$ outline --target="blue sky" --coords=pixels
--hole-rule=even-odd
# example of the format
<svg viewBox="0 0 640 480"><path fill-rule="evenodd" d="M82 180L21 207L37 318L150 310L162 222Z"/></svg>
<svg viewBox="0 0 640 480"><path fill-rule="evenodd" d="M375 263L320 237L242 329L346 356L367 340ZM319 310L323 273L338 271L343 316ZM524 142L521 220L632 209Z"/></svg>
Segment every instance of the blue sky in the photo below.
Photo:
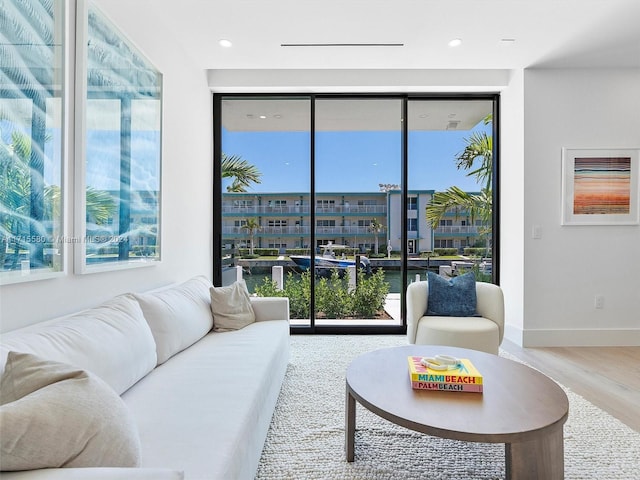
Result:
<svg viewBox="0 0 640 480"><path fill-rule="evenodd" d="M400 184L401 132L378 132L318 132L316 138L316 190L327 192L357 192L378 191L380 183ZM222 143L224 152L228 155L238 155L256 166L262 174L262 184L254 185L250 192L265 192L308 191L310 186L309 157L309 132L231 132L223 131ZM479 191L480 187L473 177L466 177L466 172L457 169L454 159L465 147L464 139L469 137L472 131L411 131L409 137L409 190L442 190L455 185L467 191ZM486 129L490 134L490 127L480 125L475 129Z"/></svg>

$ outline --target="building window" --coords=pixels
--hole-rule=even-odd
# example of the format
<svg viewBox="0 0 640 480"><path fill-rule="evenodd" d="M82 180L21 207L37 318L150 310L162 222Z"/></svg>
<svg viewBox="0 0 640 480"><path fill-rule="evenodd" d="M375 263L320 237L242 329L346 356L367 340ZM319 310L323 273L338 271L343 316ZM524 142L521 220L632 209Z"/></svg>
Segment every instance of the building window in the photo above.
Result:
<svg viewBox="0 0 640 480"><path fill-rule="evenodd" d="M286 220L268 220L268 226L271 227L285 227L288 225L288 221Z"/></svg>
<svg viewBox="0 0 640 480"><path fill-rule="evenodd" d="M407 200L407 210L417 210L417 197L408 197Z"/></svg>
<svg viewBox="0 0 640 480"><path fill-rule="evenodd" d="M335 211L335 200L330 200L324 199L322 200L317 200L316 203L317 211L322 212L330 212Z"/></svg>
<svg viewBox="0 0 640 480"><path fill-rule="evenodd" d="M318 227L335 227L336 223L335 220L328 220L320 219L316 221L317 228Z"/></svg>
<svg viewBox="0 0 640 480"><path fill-rule="evenodd" d="M408 220L407 218L407 231L413 232L417 232L418 228L417 219L413 218L409 218Z"/></svg>

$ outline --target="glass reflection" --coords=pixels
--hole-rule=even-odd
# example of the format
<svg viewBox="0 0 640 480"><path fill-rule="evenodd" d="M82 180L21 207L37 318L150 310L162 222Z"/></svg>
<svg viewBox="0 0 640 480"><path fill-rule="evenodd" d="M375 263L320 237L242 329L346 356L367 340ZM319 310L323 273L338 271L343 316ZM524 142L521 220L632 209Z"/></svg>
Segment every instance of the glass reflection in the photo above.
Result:
<svg viewBox="0 0 640 480"><path fill-rule="evenodd" d="M88 9L87 40L81 44L86 50L86 102L84 106L85 208L84 266L88 268L99 265L103 268L113 264L122 265L153 262L160 259L160 192L162 75L108 20L102 13L89 2Z"/></svg>
<svg viewBox="0 0 640 480"><path fill-rule="evenodd" d="M33 279L62 270L62 199L61 184L62 158L62 107L63 87L62 83L63 55L63 2L51 0L27 0L20 2L0 0L0 29L3 38L0 44L0 282L5 283Z"/></svg>

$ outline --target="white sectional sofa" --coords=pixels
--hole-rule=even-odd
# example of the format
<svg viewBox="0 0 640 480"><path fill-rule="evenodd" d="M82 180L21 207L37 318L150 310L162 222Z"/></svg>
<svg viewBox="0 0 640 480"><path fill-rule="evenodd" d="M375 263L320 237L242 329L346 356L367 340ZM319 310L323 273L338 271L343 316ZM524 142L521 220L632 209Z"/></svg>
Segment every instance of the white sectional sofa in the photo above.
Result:
<svg viewBox="0 0 640 480"><path fill-rule="evenodd" d="M215 318L210 309L210 282L204 277L196 277L182 284L149 293L121 295L92 309L3 334L0 345L3 388L1 395L10 396L9 380L15 369L19 385L25 377L20 363L33 361L33 357L9 352L33 354L58 368L61 361L77 371L65 376L77 382L79 368L96 382L106 384L116 403L123 403L125 413L117 418L134 423L127 432L133 431L137 437L122 445L133 445L134 467L130 461L100 459L97 466L82 452L79 456L74 453L61 464L71 468L42 468L39 464L26 471L2 472L2 480L49 479L154 479L214 479L237 480L254 478L267 432L287 367L289 356L289 299L250 297L256 321L237 330L220 332L211 330ZM79 436L72 431L84 417L72 409L79 407L73 396L60 407L50 406L42 396L30 422L33 431L20 432L27 447L13 445L15 451L24 451L30 461L41 461L40 452L30 453L39 441L55 443L46 453L66 446L67 436ZM121 444L111 441L101 451L98 438L114 424L113 418L106 427L99 427L97 435L89 434L88 445L101 454ZM13 414L8 407L25 408L20 402L6 403L8 397L2 400L2 435L8 433ZM50 434L36 423L40 414L47 425L52 418L65 419L63 432ZM0 453L0 467L5 469L8 453ZM88 415L91 422L102 417L99 411ZM56 408L68 407L71 411L59 413ZM64 395L71 387L57 390ZM44 372L47 368L38 366L35 370Z"/></svg>

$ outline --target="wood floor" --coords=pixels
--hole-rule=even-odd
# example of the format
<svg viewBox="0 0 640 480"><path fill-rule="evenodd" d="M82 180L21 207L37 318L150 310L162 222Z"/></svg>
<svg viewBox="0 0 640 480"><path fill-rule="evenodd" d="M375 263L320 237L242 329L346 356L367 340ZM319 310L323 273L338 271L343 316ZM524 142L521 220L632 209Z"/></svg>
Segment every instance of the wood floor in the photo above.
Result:
<svg viewBox="0 0 640 480"><path fill-rule="evenodd" d="M640 347L563 347L523 348L505 339L502 344L501 348L536 368L618 419L636 431L640 432Z"/></svg>

